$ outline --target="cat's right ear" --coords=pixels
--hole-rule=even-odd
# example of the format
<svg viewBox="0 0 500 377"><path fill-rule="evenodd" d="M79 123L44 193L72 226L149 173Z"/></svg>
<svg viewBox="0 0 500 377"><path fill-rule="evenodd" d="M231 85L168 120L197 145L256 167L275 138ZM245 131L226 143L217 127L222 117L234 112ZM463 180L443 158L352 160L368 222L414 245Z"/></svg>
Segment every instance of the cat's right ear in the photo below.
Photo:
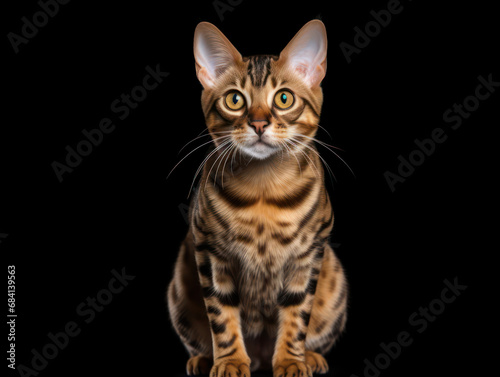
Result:
<svg viewBox="0 0 500 377"><path fill-rule="evenodd" d="M325 25L319 20L312 20L302 27L299 31L280 54L280 60L285 60L288 66L301 77L311 88L319 86L326 73L327 37Z"/></svg>
<svg viewBox="0 0 500 377"><path fill-rule="evenodd" d="M212 24L207 22L202 22L197 25L194 36L194 52L197 77L205 89L213 88L218 77L230 66L238 62L242 61L241 55L219 29Z"/></svg>

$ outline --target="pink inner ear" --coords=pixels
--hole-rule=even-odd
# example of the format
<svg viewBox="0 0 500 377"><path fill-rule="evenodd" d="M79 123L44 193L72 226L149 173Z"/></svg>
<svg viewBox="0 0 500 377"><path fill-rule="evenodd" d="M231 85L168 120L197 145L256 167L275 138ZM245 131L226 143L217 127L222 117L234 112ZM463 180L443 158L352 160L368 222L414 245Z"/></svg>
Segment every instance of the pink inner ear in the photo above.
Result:
<svg viewBox="0 0 500 377"><path fill-rule="evenodd" d="M327 43L326 30L323 23L317 20L313 20L306 24L294 37L285 48L279 56L284 58L291 69L301 75L303 79L311 88L319 85L324 77L326 72L326 63Z"/></svg>
<svg viewBox="0 0 500 377"><path fill-rule="evenodd" d="M326 73L325 70L322 65L318 65L318 67L317 65L312 73L311 73L309 81L311 82L311 86L317 86L320 84L324 77Z"/></svg>
<svg viewBox="0 0 500 377"><path fill-rule="evenodd" d="M197 27L195 31L194 42L194 52L196 63L198 78L205 88L210 88L214 86L218 77L229 67L242 59L240 54L225 36L212 24L205 22L201 22Z"/></svg>
<svg viewBox="0 0 500 377"><path fill-rule="evenodd" d="M197 75L198 78L204 88L209 88L213 87L215 83L205 67L203 67L198 70Z"/></svg>
<svg viewBox="0 0 500 377"><path fill-rule="evenodd" d="M317 65L314 67L309 67L303 64L298 64L294 67L294 71L297 72L310 87L315 87L319 85L323 79L326 73L323 65Z"/></svg>
<svg viewBox="0 0 500 377"><path fill-rule="evenodd" d="M295 68L296 71L300 74L305 77L307 74L307 67L303 65L297 65Z"/></svg>

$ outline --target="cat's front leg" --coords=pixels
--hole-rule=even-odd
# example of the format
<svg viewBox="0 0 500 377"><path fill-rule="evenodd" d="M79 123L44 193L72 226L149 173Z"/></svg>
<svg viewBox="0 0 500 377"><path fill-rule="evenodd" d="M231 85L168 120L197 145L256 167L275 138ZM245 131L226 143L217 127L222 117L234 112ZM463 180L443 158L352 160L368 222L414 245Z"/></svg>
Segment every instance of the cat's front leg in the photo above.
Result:
<svg viewBox="0 0 500 377"><path fill-rule="evenodd" d="M214 363L210 373L210 377L250 377L250 359L247 354L245 347L240 324L240 302L235 282L230 273L229 263L211 253L205 245L199 245L196 249L196 258L202 290L211 329L213 348L213 359Z"/></svg>
<svg viewBox="0 0 500 377"><path fill-rule="evenodd" d="M315 268L307 267L302 267L294 270L278 297L279 311L279 329L273 359L273 373L274 377L287 377L291 376L302 377L312 377L312 370L306 361L305 339L310 318L318 276L319 270Z"/></svg>

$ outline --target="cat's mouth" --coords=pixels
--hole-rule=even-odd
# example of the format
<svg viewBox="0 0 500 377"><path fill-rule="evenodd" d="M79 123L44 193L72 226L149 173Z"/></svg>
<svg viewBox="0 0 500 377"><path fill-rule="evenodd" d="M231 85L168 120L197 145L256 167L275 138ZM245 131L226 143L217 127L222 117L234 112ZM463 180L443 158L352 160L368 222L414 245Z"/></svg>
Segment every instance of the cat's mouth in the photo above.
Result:
<svg viewBox="0 0 500 377"><path fill-rule="evenodd" d="M251 146L251 147L255 146L264 145L269 147L274 148L274 146L268 143L261 139L258 139L258 140L254 142Z"/></svg>
<svg viewBox="0 0 500 377"><path fill-rule="evenodd" d="M260 159L265 159L275 153L278 149L277 147L259 138L259 139L250 144L245 145L241 147L242 151L248 155L255 158Z"/></svg>

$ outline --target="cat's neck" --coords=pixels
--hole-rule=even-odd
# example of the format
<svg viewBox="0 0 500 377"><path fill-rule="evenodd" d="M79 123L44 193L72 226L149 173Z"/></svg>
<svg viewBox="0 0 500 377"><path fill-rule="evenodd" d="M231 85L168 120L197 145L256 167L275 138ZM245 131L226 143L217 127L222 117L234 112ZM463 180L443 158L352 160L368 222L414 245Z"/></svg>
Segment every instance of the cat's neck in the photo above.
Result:
<svg viewBox="0 0 500 377"><path fill-rule="evenodd" d="M223 161L214 156L211 160L205 167L205 172L204 176L215 182L218 186L239 186L256 193L264 193L270 190L281 190L286 191L301 184L304 180L308 180L312 178L323 179L323 170L317 154L313 153L315 149L301 154L277 153L264 160L260 160L239 154L238 152L233 156L229 157Z"/></svg>

